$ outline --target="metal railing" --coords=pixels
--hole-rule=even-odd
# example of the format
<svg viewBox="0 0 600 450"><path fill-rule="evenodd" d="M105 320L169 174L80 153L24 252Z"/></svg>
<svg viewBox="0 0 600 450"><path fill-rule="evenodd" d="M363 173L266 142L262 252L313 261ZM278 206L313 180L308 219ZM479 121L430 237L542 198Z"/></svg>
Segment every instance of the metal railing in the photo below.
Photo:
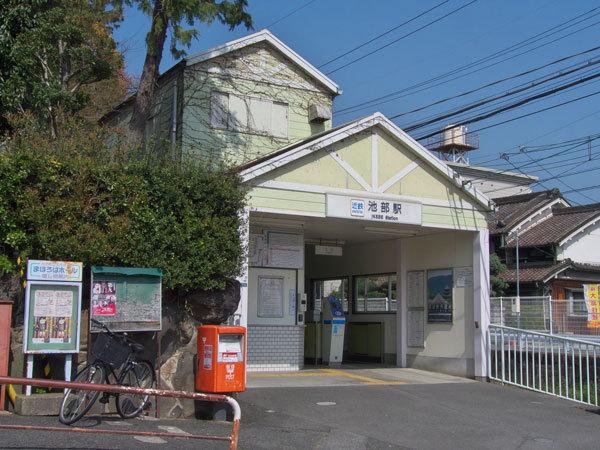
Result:
<svg viewBox="0 0 600 450"><path fill-rule="evenodd" d="M488 377L493 380L552 395L581 403L598 406L598 369L600 369L600 344L588 341L500 325L490 325L487 336L488 358Z"/></svg>
<svg viewBox="0 0 600 450"><path fill-rule="evenodd" d="M600 340L600 327L588 321L586 301L582 299L553 299L549 297L491 297L490 302L490 323L494 325L507 326L526 330L558 335L566 337L580 338L586 340Z"/></svg>
<svg viewBox="0 0 600 450"><path fill-rule="evenodd" d="M64 389L68 388L81 390L96 391L118 394L134 394L187 399L226 403L231 406L233 413L233 422L231 436L199 435L163 432L137 431L71 427L58 427L0 424L0 429L12 429L46 431L105 434L139 436L151 436L184 439L194 439L220 441L229 441L229 450L237 449L241 416L241 410L237 401L231 397L219 394L211 394L181 391L174 391L158 389L147 389L134 387L103 384L94 384L53 380L0 376L0 385L16 385L33 386Z"/></svg>

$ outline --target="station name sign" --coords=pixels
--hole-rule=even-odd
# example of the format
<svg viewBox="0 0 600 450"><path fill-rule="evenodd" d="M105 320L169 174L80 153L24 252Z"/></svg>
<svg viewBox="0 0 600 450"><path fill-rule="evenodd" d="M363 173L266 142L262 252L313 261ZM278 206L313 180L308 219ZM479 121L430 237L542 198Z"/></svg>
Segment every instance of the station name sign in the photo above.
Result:
<svg viewBox="0 0 600 450"><path fill-rule="evenodd" d="M421 204L403 201L387 198L373 198L358 196L348 196L333 194L327 194L327 217L333 217L348 218L390 223L410 224L421 225Z"/></svg>

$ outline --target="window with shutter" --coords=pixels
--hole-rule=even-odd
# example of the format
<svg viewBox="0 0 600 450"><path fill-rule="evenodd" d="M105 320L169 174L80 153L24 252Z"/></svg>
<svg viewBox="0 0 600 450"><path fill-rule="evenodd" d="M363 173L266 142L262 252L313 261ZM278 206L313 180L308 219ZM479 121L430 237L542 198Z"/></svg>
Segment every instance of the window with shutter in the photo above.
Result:
<svg viewBox="0 0 600 450"><path fill-rule="evenodd" d="M250 107L250 111L249 124L250 130L259 133L270 134L271 130L271 110L272 102L267 100L251 98L249 103Z"/></svg>
<svg viewBox="0 0 600 450"><path fill-rule="evenodd" d="M224 93L217 92L213 92L211 100L211 126L215 128L226 129L228 125L229 99L229 95Z"/></svg>
<svg viewBox="0 0 600 450"><path fill-rule="evenodd" d="M288 105L284 103L280 102L273 102L271 112L271 134L276 137L287 138L288 134Z"/></svg>
<svg viewBox="0 0 600 450"><path fill-rule="evenodd" d="M229 116L228 129L236 131L246 131L248 128L248 109L247 100L241 97L229 94Z"/></svg>

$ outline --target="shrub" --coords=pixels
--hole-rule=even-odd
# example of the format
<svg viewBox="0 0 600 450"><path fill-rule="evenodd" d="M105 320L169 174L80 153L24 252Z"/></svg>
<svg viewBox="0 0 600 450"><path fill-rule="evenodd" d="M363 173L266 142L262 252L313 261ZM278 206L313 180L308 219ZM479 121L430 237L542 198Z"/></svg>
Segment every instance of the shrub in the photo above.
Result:
<svg viewBox="0 0 600 450"><path fill-rule="evenodd" d="M238 212L244 205L244 193L238 177L222 170L207 170L193 162L179 163L170 156L143 156L128 149L114 131L72 124L60 140L52 140L30 127L21 127L21 132L7 141L0 153L0 273L13 273L17 271L16 261L19 256L42 259L83 261L86 266L97 265L160 267L164 273L163 287L181 292L199 288L208 290L224 288L226 282L239 273L242 254L239 232L240 222Z"/></svg>

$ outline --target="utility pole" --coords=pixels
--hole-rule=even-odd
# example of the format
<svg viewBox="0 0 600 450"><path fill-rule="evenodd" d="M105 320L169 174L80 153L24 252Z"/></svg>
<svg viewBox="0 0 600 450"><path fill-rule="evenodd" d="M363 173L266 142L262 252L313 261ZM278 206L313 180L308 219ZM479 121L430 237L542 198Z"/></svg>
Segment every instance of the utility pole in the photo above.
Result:
<svg viewBox="0 0 600 450"><path fill-rule="evenodd" d="M520 293L520 273L519 250L519 232L518 228L515 232L516 236L515 235L516 253L516 303L515 308L516 306L517 322L517 328L521 328L521 322Z"/></svg>

